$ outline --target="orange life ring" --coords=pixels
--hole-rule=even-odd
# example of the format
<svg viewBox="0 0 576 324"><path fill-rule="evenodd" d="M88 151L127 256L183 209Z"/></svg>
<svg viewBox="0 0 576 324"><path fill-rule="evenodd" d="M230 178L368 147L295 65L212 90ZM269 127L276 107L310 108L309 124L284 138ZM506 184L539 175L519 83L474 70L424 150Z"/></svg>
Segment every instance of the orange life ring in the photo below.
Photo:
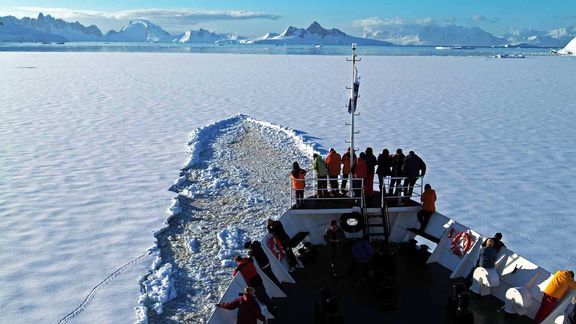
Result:
<svg viewBox="0 0 576 324"><path fill-rule="evenodd" d="M462 256L467 253L470 249L472 245L472 239L469 233L467 232L461 232L452 238L452 245L451 249L454 254L458 256ZM461 247L460 242L463 241L463 245Z"/></svg>

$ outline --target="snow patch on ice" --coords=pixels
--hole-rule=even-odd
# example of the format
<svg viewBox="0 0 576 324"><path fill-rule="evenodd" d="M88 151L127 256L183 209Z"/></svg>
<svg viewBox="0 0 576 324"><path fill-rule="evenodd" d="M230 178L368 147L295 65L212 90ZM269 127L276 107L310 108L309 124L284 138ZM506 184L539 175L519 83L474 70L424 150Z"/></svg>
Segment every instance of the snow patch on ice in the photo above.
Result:
<svg viewBox="0 0 576 324"><path fill-rule="evenodd" d="M176 291L172 277L172 264L166 263L158 269L152 272L143 282L145 291L139 301L141 306L137 310L137 314L141 313L143 307L150 307L155 310L157 314L162 314L163 310L163 304L171 300L176 297Z"/></svg>
<svg viewBox="0 0 576 324"><path fill-rule="evenodd" d="M217 235L217 237L220 248L218 255L222 263L222 267L229 267L235 264L234 261L230 262L233 257L241 253L243 248L243 244L250 239L246 232L236 227L230 227L221 230Z"/></svg>

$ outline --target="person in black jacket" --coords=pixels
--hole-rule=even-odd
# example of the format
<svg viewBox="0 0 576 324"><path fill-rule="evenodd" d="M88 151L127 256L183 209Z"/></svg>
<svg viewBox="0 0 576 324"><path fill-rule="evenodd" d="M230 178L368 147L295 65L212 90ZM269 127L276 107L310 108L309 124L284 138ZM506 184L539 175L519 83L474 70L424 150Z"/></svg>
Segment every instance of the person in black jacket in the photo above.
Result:
<svg viewBox="0 0 576 324"><path fill-rule="evenodd" d="M404 176L402 169L403 164L405 159L405 155L403 154L402 149L398 148L395 155L392 158L391 174L393 178L397 178L391 180L389 190L389 195L400 196L401 179L400 178Z"/></svg>
<svg viewBox="0 0 576 324"><path fill-rule="evenodd" d="M371 147L367 147L365 151L365 159L367 170L367 174L365 188L365 193L368 197L369 196L373 195L373 182L375 173L375 169L377 164L377 160L374 154L373 155L373 150Z"/></svg>
<svg viewBox="0 0 576 324"><path fill-rule="evenodd" d="M260 268L278 287L282 289L281 283L279 281L272 271L269 259L262 247L260 241L253 241L251 242L249 241L244 243L244 248L248 250L248 256L257 261Z"/></svg>
<svg viewBox="0 0 576 324"><path fill-rule="evenodd" d="M388 149L384 149L381 154L379 154L377 161L377 172L379 183L379 188L380 192L386 192L386 188L384 182L385 177L391 176L392 172L391 173L392 163L392 158L389 153Z"/></svg>
<svg viewBox="0 0 576 324"><path fill-rule="evenodd" d="M412 195L414 186L420 176L424 176L426 172L426 165L420 157L416 155L413 151L410 151L408 155L405 159L402 168L403 173L406 178L404 181L404 196L410 198Z"/></svg>

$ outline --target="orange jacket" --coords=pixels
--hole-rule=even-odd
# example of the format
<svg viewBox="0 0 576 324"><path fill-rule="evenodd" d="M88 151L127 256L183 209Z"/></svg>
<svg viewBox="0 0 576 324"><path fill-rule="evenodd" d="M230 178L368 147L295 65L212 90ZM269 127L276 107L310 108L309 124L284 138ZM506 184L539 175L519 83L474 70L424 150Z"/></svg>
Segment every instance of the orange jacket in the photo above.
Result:
<svg viewBox="0 0 576 324"><path fill-rule="evenodd" d="M348 175L350 172L350 163L351 165L350 158L350 153L348 152L344 153L344 154L341 159L342 167L342 172L344 175ZM354 156L355 160L356 162L356 156Z"/></svg>
<svg viewBox="0 0 576 324"><path fill-rule="evenodd" d="M304 180L306 172L305 170L300 170L300 172L297 178L295 178L291 171L290 175L291 179L293 188L297 190L301 190L305 189L305 180Z"/></svg>
<svg viewBox="0 0 576 324"><path fill-rule="evenodd" d="M339 175L340 173L341 156L335 151L331 150L327 156L325 161L326 161L328 168L328 172L330 177L334 177Z"/></svg>
<svg viewBox="0 0 576 324"><path fill-rule="evenodd" d="M428 189L430 190L425 190L421 197L422 207L422 209L431 212L435 212L435 203L437 199L436 192L432 189Z"/></svg>
<svg viewBox="0 0 576 324"><path fill-rule="evenodd" d="M544 293L559 300L564 297L565 293L570 289L576 289L576 283L570 275L569 271L564 270L562 271L557 271L554 275L552 279L545 288Z"/></svg>

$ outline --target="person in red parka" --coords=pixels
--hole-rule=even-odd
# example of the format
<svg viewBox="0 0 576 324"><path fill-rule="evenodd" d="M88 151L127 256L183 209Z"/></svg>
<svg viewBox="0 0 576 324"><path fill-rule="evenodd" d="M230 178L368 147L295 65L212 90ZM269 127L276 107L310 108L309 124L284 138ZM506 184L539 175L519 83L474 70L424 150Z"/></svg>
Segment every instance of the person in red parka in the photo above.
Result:
<svg viewBox="0 0 576 324"><path fill-rule="evenodd" d="M332 196L335 196L339 190L338 185L338 178L340 174L341 156L336 152L334 148L331 148L325 160L328 167L328 172L330 187L330 192Z"/></svg>
<svg viewBox="0 0 576 324"><path fill-rule="evenodd" d="M354 196L357 197L361 197L362 190L364 190L367 183L367 173L366 156L364 152L361 152L357 161L353 166L352 172L354 178L359 178L364 179L364 188L362 188L362 180L353 180Z"/></svg>
<svg viewBox="0 0 576 324"><path fill-rule="evenodd" d="M256 324L258 320L265 322L266 320L262 313L259 305L254 296L255 292L255 289L251 287L246 287L244 292L241 296L230 302L216 304L216 306L221 308L231 310L238 309L237 320L237 324Z"/></svg>
<svg viewBox="0 0 576 324"><path fill-rule="evenodd" d="M236 256L235 260L238 266L233 270L233 276L236 276L239 271L249 287L253 287L254 288L257 299L265 305L272 314L275 310L267 293L264 286L262 279L258 273L253 263L251 258L244 258L240 256Z"/></svg>

